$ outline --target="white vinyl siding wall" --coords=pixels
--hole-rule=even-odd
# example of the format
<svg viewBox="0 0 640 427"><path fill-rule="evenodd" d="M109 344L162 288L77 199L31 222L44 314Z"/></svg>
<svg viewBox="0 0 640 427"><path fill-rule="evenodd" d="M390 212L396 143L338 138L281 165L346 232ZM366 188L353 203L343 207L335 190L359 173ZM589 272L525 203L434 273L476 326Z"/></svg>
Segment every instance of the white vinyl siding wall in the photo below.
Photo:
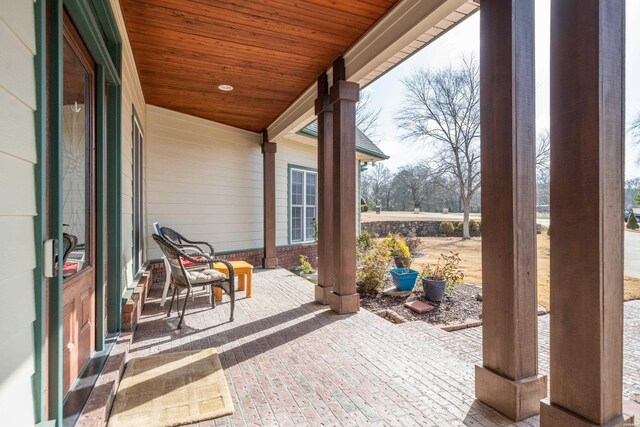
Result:
<svg viewBox="0 0 640 427"><path fill-rule="evenodd" d="M317 169L317 147L285 139L283 139L277 143L276 164L276 246L285 246L289 244L289 214L288 210L290 193L289 195L288 180L289 166L301 166L304 168Z"/></svg>
<svg viewBox="0 0 640 427"><path fill-rule="evenodd" d="M146 242L150 259L159 258L161 254L156 244L151 238L153 222L172 227L188 237L211 242L217 251L231 251L263 247L263 165L261 149L262 135L177 112L149 105L147 109L147 127L145 131L145 147L146 163L145 168Z"/></svg>
<svg viewBox="0 0 640 427"><path fill-rule="evenodd" d="M109 0L115 17L122 41L122 96L121 155L122 163L121 167L122 179L122 220L121 225L122 247L122 282L125 286L131 285L135 274L133 266L133 158L132 119L134 106L143 131L146 131L146 106L135 62L118 0Z"/></svg>
<svg viewBox="0 0 640 427"><path fill-rule="evenodd" d="M29 426L34 424L33 396L31 383L34 370L33 323L35 319L34 288L35 249L34 234L34 218L36 214L34 166L36 162L36 149L34 111L36 107L35 78L34 66L35 40L34 5L32 1L13 2L6 0L0 0L0 97L0 190L0 231L4 244L0 245L0 300L0 361L0 424L10 426Z"/></svg>

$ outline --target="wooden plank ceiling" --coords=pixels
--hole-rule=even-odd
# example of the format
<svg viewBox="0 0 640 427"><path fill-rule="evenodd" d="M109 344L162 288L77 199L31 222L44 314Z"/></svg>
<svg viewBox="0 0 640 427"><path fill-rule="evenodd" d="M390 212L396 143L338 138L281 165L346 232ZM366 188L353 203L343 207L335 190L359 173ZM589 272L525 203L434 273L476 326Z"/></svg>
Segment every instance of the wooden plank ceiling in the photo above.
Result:
<svg viewBox="0 0 640 427"><path fill-rule="evenodd" d="M263 130L296 99L337 56L343 54L399 0L120 0L146 102L151 104L256 132ZM217 88L222 84L234 86L234 91L224 92Z"/></svg>

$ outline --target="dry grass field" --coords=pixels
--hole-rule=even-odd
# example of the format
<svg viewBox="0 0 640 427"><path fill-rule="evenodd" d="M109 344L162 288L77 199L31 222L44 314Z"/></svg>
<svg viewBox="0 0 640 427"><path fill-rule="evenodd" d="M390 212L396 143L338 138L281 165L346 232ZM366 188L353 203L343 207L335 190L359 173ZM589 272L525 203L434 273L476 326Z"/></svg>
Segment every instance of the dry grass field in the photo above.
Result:
<svg viewBox="0 0 640 427"><path fill-rule="evenodd" d="M468 240L462 240L458 238L449 238L430 237L421 239L423 256L416 258L411 267L421 272L426 263L436 263L441 253L447 253L451 251L459 253L461 259L460 268L465 275L465 282L482 285L481 250L481 238L475 238ZM550 310L550 240L546 233L537 236L538 288L538 303ZM625 275L624 300L640 299L640 279Z"/></svg>

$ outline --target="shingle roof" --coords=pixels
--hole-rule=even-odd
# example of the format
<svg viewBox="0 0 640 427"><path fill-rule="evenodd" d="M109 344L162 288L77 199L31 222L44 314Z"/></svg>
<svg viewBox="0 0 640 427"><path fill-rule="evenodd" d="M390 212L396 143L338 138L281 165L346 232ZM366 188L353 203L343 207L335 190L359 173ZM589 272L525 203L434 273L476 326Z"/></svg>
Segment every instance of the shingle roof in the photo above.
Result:
<svg viewBox="0 0 640 427"><path fill-rule="evenodd" d="M381 149L364 134L360 129L356 128L356 151L375 157L381 160L385 160L389 158ZM298 133L317 138L318 134L317 125L317 120L304 127Z"/></svg>

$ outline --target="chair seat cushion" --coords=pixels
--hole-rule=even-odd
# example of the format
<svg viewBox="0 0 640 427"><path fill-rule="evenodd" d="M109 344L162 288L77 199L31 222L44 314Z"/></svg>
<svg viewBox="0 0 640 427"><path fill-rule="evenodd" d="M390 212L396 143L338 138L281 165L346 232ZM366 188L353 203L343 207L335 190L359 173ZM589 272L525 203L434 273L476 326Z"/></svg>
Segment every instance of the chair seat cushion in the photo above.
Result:
<svg viewBox="0 0 640 427"><path fill-rule="evenodd" d="M204 269L206 270L192 271L187 271L189 278L190 283L193 285L200 283L203 283L215 281L226 280L227 276L221 272L211 269Z"/></svg>

